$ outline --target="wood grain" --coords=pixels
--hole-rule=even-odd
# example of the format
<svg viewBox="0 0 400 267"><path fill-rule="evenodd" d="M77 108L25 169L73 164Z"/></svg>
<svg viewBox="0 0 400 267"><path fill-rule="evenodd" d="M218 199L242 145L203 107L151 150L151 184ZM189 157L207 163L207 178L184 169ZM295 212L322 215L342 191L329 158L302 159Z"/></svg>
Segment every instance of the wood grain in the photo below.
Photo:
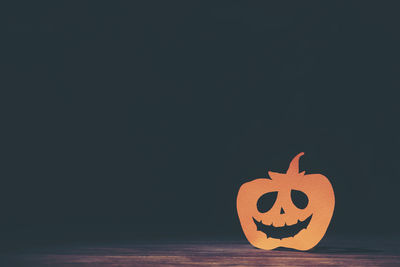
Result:
<svg viewBox="0 0 400 267"><path fill-rule="evenodd" d="M341 240L325 243L310 252L302 252L283 250L264 251L251 247L247 242L227 241L222 242L212 241L170 242L146 242L131 244L112 243L108 244L86 245L51 246L4 252L0 254L1 266L128 266L365 266L400 266L399 242L395 239L372 239L365 238L354 240L350 242Z"/></svg>

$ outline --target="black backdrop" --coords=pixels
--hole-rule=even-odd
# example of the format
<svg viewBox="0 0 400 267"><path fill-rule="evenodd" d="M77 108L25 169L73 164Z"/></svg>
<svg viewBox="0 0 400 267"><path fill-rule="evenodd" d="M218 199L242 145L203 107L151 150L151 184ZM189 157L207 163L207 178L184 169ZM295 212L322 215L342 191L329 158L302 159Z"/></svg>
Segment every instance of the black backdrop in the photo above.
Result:
<svg viewBox="0 0 400 267"><path fill-rule="evenodd" d="M322 173L331 179L336 195L336 209L329 232L334 233L390 233L398 231L400 160L399 93L400 81L398 5L380 2L368 3L364 1L306 2L300 1L277 4L253 2L179 1L106 2L96 1L52 1L45 4L30 1L4 8L2 28L3 57L0 63L2 76L1 199L1 227L3 236L42 239L60 239L72 237L169 238L202 236L243 238L235 207L236 194L241 184L256 177L265 177L268 170L285 171L292 157L302 151L306 152L299 167L309 173Z"/></svg>

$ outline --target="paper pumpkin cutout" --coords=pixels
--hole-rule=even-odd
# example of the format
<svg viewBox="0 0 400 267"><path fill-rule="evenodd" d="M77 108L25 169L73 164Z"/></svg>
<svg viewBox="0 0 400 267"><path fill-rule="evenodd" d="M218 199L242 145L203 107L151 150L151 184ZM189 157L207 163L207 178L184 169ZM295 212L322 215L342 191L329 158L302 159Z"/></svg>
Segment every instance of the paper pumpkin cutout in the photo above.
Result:
<svg viewBox="0 0 400 267"><path fill-rule="evenodd" d="M306 176L304 172L299 173L299 159L304 153L302 152L293 158L286 173L268 172L270 178L259 178L243 184L239 190L237 198L237 210L241 226L246 237L251 244L256 247L261 249L270 250L279 247L293 248L299 250L308 250L314 247L323 237L327 229L333 214L335 202L334 192L331 184L327 178L320 174L307 174Z"/></svg>

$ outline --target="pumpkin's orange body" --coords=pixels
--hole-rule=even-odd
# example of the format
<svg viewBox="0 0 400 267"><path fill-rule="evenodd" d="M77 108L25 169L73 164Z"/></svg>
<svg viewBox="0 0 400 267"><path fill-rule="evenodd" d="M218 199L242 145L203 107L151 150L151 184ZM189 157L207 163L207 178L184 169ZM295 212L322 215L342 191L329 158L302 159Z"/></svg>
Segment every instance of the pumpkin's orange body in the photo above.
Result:
<svg viewBox="0 0 400 267"><path fill-rule="evenodd" d="M258 248L268 250L280 247L292 248L299 250L308 250L314 247L323 237L327 229L333 214L335 202L334 192L331 184L327 178L320 174L312 174L306 175L298 172L298 166L299 158L305 153L299 153L292 161L288 170L285 174L269 172L270 179L266 178L259 178L246 183L241 186L237 198L237 210L240 222L244 233L249 242L254 246Z"/></svg>

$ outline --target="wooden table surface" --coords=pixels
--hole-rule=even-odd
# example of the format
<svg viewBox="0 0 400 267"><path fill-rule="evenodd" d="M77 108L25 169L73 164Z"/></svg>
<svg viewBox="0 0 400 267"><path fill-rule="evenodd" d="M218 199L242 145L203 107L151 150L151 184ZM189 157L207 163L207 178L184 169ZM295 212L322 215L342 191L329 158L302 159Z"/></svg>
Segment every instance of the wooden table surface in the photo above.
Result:
<svg viewBox="0 0 400 267"><path fill-rule="evenodd" d="M13 250L4 250L0 252L0 266L110 266L365 266L400 266L400 249L398 237L383 237L379 238L359 237L350 238L331 238L320 243L318 247L308 252L300 252L281 249L282 250L265 251L253 248L245 241L198 241L152 242L120 243L116 242L112 243L77 245L51 245Z"/></svg>

